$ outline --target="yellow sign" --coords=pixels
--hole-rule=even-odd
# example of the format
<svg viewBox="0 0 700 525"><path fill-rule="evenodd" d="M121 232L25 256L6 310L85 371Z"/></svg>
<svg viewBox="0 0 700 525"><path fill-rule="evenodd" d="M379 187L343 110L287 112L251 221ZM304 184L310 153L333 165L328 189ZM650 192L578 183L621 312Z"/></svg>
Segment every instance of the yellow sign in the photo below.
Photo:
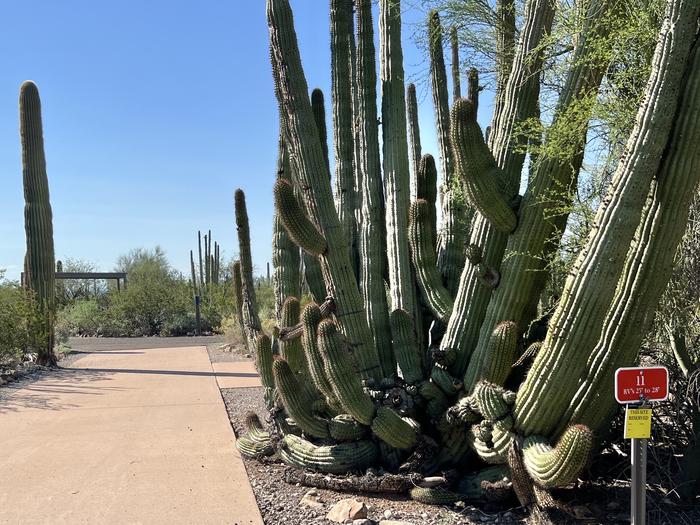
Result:
<svg viewBox="0 0 700 525"><path fill-rule="evenodd" d="M627 408L626 413L624 432L624 439L648 439L651 435L651 421L652 411L650 408L640 409Z"/></svg>

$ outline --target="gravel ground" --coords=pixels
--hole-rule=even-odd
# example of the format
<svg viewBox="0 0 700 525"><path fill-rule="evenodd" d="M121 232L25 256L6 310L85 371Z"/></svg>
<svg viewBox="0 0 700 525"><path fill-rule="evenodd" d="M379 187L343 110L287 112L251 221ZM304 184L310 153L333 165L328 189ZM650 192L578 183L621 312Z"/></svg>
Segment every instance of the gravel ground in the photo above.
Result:
<svg viewBox="0 0 700 525"><path fill-rule="evenodd" d="M283 480L284 465L274 458L264 462L244 459L253 491L265 523L269 525L283 523L293 525L318 524L331 524L325 517L331 506L339 500L354 497L368 506L368 518L375 521L386 520L395 520L414 525L449 525L483 523L499 523L506 524L523 523L524 515L520 509L504 510L490 512L469 505L463 506L428 506L411 500L395 497L381 497L364 494L356 495L327 490L313 489L318 495L322 506L316 509L300 504L300 500L311 488L287 484ZM266 409L262 395L262 387L250 388L222 389L222 396L225 402L231 423L236 435L240 435L243 430L243 422L246 412L253 410L264 420Z"/></svg>

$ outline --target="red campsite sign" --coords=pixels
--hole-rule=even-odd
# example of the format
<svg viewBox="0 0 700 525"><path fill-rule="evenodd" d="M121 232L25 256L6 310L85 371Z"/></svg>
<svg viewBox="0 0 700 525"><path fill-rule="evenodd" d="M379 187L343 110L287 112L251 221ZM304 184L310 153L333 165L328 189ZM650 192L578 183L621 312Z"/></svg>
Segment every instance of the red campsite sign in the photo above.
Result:
<svg viewBox="0 0 700 525"><path fill-rule="evenodd" d="M635 403L642 401L662 401L668 399L669 381L668 370L662 366L644 367L618 368L615 375L615 396L617 401L622 404Z"/></svg>

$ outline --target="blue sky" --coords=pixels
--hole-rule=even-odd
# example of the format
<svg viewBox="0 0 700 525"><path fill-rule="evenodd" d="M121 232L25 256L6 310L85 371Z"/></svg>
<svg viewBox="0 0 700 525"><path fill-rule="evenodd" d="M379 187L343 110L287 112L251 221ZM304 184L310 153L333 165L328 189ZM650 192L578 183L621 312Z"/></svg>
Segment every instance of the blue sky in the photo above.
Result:
<svg viewBox="0 0 700 525"><path fill-rule="evenodd" d="M232 194L238 186L246 191L250 216L254 263L261 273L271 257L272 197L277 139L277 116L268 59L268 40L264 1L187 0L123 0L116 2L85 0L6 0L0 8L0 49L4 50L0 72L0 268L6 268L8 278L18 278L24 253L23 204L17 101L20 82L30 78L38 84L42 99L46 155L53 210L56 258L93 261L99 270L112 270L118 256L133 248L161 246L176 269L189 272L189 250L196 247L197 229L211 229L227 258L237 253ZM309 87L321 87L330 103L330 61L327 1L291 0ZM413 42L412 34L423 27L424 14L419 8L405 5L404 48L407 79L424 81L427 64ZM436 153L432 105L424 84L418 87L423 151Z"/></svg>

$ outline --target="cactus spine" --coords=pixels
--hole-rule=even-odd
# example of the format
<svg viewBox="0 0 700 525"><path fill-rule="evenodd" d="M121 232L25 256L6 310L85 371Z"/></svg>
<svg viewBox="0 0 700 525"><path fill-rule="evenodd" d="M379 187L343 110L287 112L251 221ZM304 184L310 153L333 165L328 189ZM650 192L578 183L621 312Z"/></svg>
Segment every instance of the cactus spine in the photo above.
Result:
<svg viewBox="0 0 700 525"><path fill-rule="evenodd" d="M24 212L26 243L26 251L24 271L24 283L32 292L40 310L41 321L34 335L38 364L53 366L57 363L54 351L55 289L55 266L52 215L44 149L41 103L37 86L32 81L25 81L20 88L19 105L23 179L25 204Z"/></svg>

